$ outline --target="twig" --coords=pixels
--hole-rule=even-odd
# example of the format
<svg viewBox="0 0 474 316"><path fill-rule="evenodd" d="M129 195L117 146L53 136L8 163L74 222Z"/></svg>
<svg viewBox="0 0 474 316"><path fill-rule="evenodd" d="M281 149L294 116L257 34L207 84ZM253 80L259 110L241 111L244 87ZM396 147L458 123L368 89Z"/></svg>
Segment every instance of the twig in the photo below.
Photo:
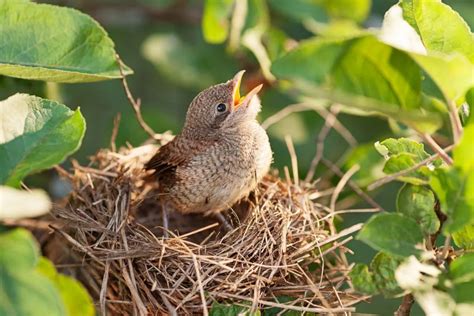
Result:
<svg viewBox="0 0 474 316"><path fill-rule="evenodd" d="M114 117L113 128L110 143L110 147L113 152L116 152L116 146L115 142L117 137L120 123L121 117L121 113L119 113Z"/></svg>
<svg viewBox="0 0 474 316"><path fill-rule="evenodd" d="M430 135L426 133L422 133L421 135L427 144L444 160L448 165L452 165L453 164L453 160L452 159L436 142Z"/></svg>
<svg viewBox="0 0 474 316"><path fill-rule="evenodd" d="M331 112L329 112L325 120L325 124L318 135L316 149L316 153L314 157L311 162L307 175L304 182L310 182L313 178L317 167L323 156L324 150L324 142L326 138L333 126L336 120L336 116L339 109L335 107L331 107Z"/></svg>
<svg viewBox="0 0 474 316"><path fill-rule="evenodd" d="M341 178L335 189L330 202L330 208L332 212L336 212L335 207L337 199L339 195L342 191L346 184L350 179L360 168L360 166L356 164L351 167Z"/></svg>
<svg viewBox="0 0 474 316"><path fill-rule="evenodd" d="M381 186L397 179L398 177L403 176L418 169L419 168L433 161L439 157L440 157L440 153L436 153L411 167L389 175L379 179L368 185L367 190L371 191ZM447 152L451 151L454 147L454 145L451 145L447 147L442 150L447 153Z"/></svg>
<svg viewBox="0 0 474 316"><path fill-rule="evenodd" d="M454 144L457 144L459 140L461 137L463 129L456 105L451 101L447 101L448 104L450 121L452 129Z"/></svg>
<svg viewBox="0 0 474 316"><path fill-rule="evenodd" d="M352 190L367 202L371 206L380 210L384 210L381 206L368 195L356 184L351 180L350 179L347 183ZM340 177L343 177L344 173L338 167L328 160L324 158L322 158L322 162L333 172Z"/></svg>
<svg viewBox="0 0 474 316"><path fill-rule="evenodd" d="M135 100L130 90L129 89L125 74L123 69L124 65L123 61L120 58L118 54L116 56L117 61L119 65L119 68L122 79L122 84L124 88L127 97L135 113L138 122L143 129L148 134L153 138L154 138L156 133L154 131L144 120L142 116L140 108L141 108L141 104L140 99Z"/></svg>
<svg viewBox="0 0 474 316"><path fill-rule="evenodd" d="M296 152L294 146L292 139L288 134L286 137L285 135L285 140L291 159L292 170L293 174L294 182L296 186L299 186L299 182L298 165Z"/></svg>
<svg viewBox="0 0 474 316"><path fill-rule="evenodd" d="M401 304L395 313L396 316L408 316L410 315L411 307L413 306L414 302L414 298L412 294L408 294L404 296Z"/></svg>

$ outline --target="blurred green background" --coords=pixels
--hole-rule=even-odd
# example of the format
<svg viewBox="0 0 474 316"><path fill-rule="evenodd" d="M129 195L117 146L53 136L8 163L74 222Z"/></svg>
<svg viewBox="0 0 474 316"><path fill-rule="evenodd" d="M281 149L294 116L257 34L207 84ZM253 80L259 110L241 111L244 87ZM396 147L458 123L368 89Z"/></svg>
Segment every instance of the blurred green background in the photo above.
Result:
<svg viewBox="0 0 474 316"><path fill-rule="evenodd" d="M244 80L259 80L258 65L251 53L229 54L226 44L212 45L205 42L201 31L202 1L163 0L67 0L61 1L39 1L76 8L92 16L107 30L124 62L134 70L134 75L127 77L133 95L141 99L143 117L156 132L172 131L178 133L183 123L187 107L194 96L203 88L229 79L240 69L248 69ZM147 139L147 135L138 124L119 80L85 84L43 86L43 83L0 77L0 97L3 99L18 91L59 99L72 108L80 107L87 123L87 131L81 149L72 157L83 163L100 148L109 147L114 118L121 112L121 121L117 141L118 146L128 144L138 146ZM275 156L274 166L279 169L291 163L284 139L285 135L290 135L294 142L299 160L300 176L304 177L315 152L316 138L325 121L315 112L310 111L292 114L268 130ZM350 131L360 144L371 144L391 134L387 121L374 117L360 117L341 114L337 117ZM259 120L262 121L294 101L276 89L267 87L261 94L263 107ZM271 20L293 38L300 39L312 36L301 24L270 6ZM375 297L370 304L358 305L357 312L391 315L399 304L398 300ZM349 147L337 133L333 131L327 136L324 157L337 162ZM52 170L28 179L27 184L46 188L54 196L62 195L61 186ZM374 0L369 18L365 22L365 27L380 27L385 11L398 1L390 0ZM375 199L387 210L394 210L395 197L399 186L395 183L384 187L382 191L376 192ZM474 24L474 5L472 0L445 1L461 14L472 28ZM375 252L361 242L353 241L349 246L356 253L348 258L352 261L368 263ZM371 214L344 217L344 226L366 220ZM413 310L413 315L422 314L418 307ZM325 172L324 168L319 168L317 176Z"/></svg>

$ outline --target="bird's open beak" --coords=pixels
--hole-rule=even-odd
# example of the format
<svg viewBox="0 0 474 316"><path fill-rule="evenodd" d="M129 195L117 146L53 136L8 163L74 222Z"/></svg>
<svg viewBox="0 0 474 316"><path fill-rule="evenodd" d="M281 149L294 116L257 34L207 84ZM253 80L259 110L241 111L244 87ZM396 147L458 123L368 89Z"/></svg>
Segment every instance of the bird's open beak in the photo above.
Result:
<svg viewBox="0 0 474 316"><path fill-rule="evenodd" d="M240 96L240 87L243 75L245 73L245 69L236 74L232 80L233 86L233 106L234 110L241 106L242 105L248 105L253 96L257 94L261 90L263 85L261 84L252 89L248 94L244 96Z"/></svg>

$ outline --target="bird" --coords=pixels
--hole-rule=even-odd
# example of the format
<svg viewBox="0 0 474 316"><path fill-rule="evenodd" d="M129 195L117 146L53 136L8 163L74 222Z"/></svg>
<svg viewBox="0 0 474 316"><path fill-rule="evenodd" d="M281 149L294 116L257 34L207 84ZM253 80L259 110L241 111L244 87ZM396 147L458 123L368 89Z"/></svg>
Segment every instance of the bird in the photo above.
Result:
<svg viewBox="0 0 474 316"><path fill-rule="evenodd" d="M173 140L160 147L154 155L145 165L145 170L152 170L152 177L158 181L158 196L161 205L165 237L168 233L168 213L174 211L184 214L202 214L206 216L215 215L227 231L232 229L221 213L249 194L269 171L273 157L267 133L258 122L256 118L261 109L261 103L258 94L263 85L256 86L245 96L240 96L240 87L245 69L226 82L214 85L200 92L189 105L182 130Z"/></svg>

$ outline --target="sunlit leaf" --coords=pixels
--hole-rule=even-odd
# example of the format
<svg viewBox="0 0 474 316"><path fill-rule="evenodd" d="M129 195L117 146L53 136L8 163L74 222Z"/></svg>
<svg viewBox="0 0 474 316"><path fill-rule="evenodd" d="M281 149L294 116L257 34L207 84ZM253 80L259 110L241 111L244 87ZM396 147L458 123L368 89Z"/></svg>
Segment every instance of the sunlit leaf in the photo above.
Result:
<svg viewBox="0 0 474 316"><path fill-rule="evenodd" d="M469 224L452 234L453 239L455 244L459 247L468 250L474 250L474 224Z"/></svg>
<svg viewBox="0 0 474 316"><path fill-rule="evenodd" d="M317 38L306 41L296 48L274 62L272 66L272 72L279 78L288 79L294 82L297 88L301 89L306 95L323 97L347 106L342 109L348 111L356 110L366 114L380 114L388 116L420 129L433 131L441 125L440 117L434 113L428 113L420 108L421 100L421 69L411 58L407 53L391 47L379 41L374 36L363 36L350 39L340 39Z"/></svg>
<svg viewBox="0 0 474 316"><path fill-rule="evenodd" d="M202 21L202 28L204 37L207 42L216 44L224 42L227 38L229 30L229 17L233 4L234 0L206 0L204 6L204 11Z"/></svg>
<svg viewBox="0 0 474 316"><path fill-rule="evenodd" d="M434 210L435 202L435 198L433 192L425 186L418 186L410 184L405 184L399 191L397 199L397 211L415 220L426 235L434 234L440 228L440 222Z"/></svg>
<svg viewBox="0 0 474 316"><path fill-rule="evenodd" d="M0 291L1 295L0 304L0 315L65 315L65 310L57 291L49 280L34 270L39 258L39 249L31 233L23 229L15 229L6 231L0 233Z"/></svg>
<svg viewBox="0 0 474 316"><path fill-rule="evenodd" d="M119 78L120 74L113 42L102 27L89 16L74 9L25 1L4 0L0 2L0 34L4 34L0 38L0 74L19 78L61 82L87 82ZM126 68L124 73L128 74L132 73L130 69Z"/></svg>
<svg viewBox="0 0 474 316"><path fill-rule="evenodd" d="M67 316L93 316L95 313L92 300L87 291L78 281L66 275L58 274L53 264L48 259L41 257L35 270L50 280L58 291L67 312Z"/></svg>
<svg viewBox="0 0 474 316"><path fill-rule="evenodd" d="M336 1L332 0L318 0L325 8L329 16L336 19L347 19L354 20L358 22L363 22L367 17L370 12L371 0L340 0Z"/></svg>
<svg viewBox="0 0 474 316"><path fill-rule="evenodd" d="M473 122L465 126L463 131L463 135L459 143L453 151L454 164L460 168L464 173L474 172L474 122Z"/></svg>
<svg viewBox="0 0 474 316"><path fill-rule="evenodd" d="M42 190L32 190L26 191L0 185L0 219L15 219L29 217L34 217L48 213L51 207L51 202L47 194Z"/></svg>
<svg viewBox="0 0 474 316"><path fill-rule="evenodd" d="M417 223L413 220L401 214L395 213L382 213L372 216L366 223L357 236L358 239L364 242L373 248L396 256L400 256L404 257L420 253L420 250L415 247L423 242L423 235Z"/></svg>
<svg viewBox="0 0 474 316"><path fill-rule="evenodd" d="M28 174L48 168L63 161L68 155L77 150L80 145L85 132L85 122L79 109L73 111L63 105L56 102L24 94L17 94L0 103L0 121L2 128L0 132L0 177L0 183L5 183L12 186L16 186Z"/></svg>
<svg viewBox="0 0 474 316"><path fill-rule="evenodd" d="M467 57L474 63L474 52L473 47L474 43L474 39L470 31L469 27L459 14L446 4L439 0L401 0L400 4L403 10L403 15L405 19L419 34L424 45L429 52L439 52L449 54L457 52L463 54Z"/></svg>

